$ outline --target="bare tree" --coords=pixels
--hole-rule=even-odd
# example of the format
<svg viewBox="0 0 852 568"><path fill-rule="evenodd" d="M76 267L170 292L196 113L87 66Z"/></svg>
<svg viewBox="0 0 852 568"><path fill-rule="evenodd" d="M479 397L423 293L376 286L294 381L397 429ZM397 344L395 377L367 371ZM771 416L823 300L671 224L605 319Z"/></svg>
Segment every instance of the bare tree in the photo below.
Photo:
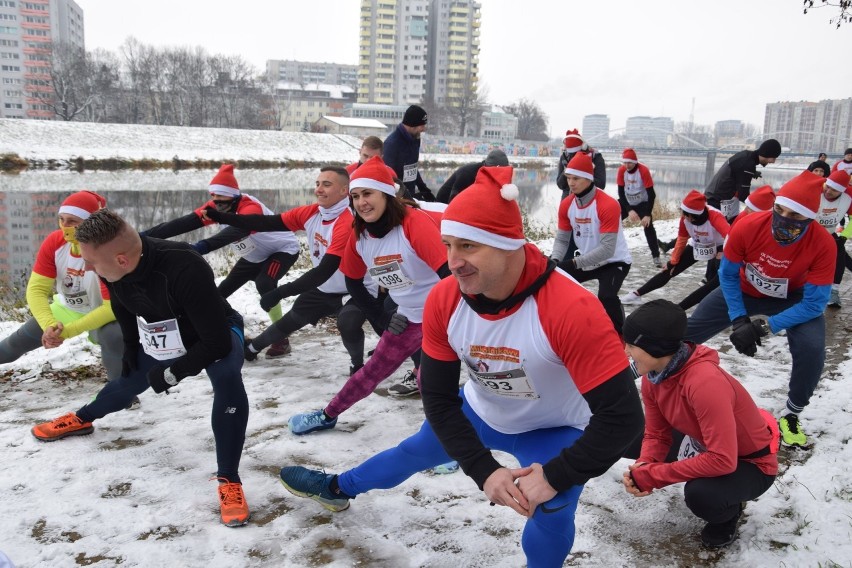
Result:
<svg viewBox="0 0 852 568"><path fill-rule="evenodd" d="M522 140L539 141L549 141L548 126L549 119L537 102L522 98L518 101L508 105L503 106L504 111L517 117L518 119L518 130L517 137Z"/></svg>
<svg viewBox="0 0 852 568"><path fill-rule="evenodd" d="M839 12L833 17L829 19L829 24L835 24L836 28L840 28L842 24L852 22L852 0L803 0L803 13L807 14L809 10L819 9L829 7L839 8Z"/></svg>
<svg viewBox="0 0 852 568"><path fill-rule="evenodd" d="M55 115L64 121L70 121L82 114L95 102L97 96L92 89L89 63L85 51L70 44L60 43L50 45L49 53L33 54L49 65L45 68L47 75L29 79L30 94L42 104L51 108Z"/></svg>

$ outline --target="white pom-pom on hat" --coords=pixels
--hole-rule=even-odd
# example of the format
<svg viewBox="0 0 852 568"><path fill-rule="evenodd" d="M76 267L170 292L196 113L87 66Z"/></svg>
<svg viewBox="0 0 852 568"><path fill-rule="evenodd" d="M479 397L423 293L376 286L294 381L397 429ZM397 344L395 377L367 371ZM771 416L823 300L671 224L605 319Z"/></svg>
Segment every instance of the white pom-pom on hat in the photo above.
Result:
<svg viewBox="0 0 852 568"><path fill-rule="evenodd" d="M500 193L503 198L510 201L518 199L519 195L519 188L514 184L504 184L501 188Z"/></svg>

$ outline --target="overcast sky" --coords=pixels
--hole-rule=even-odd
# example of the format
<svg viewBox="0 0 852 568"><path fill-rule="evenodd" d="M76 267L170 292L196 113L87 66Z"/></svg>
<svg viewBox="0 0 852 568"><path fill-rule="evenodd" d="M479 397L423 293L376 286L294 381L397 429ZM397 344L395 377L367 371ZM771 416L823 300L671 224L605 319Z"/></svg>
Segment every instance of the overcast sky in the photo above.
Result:
<svg viewBox="0 0 852 568"><path fill-rule="evenodd" d="M803 16L801 0L708 0L702 3L678 0L606 0L570 1L536 0L482 0L480 85L487 90L490 103L503 104L526 98L537 101L549 117L551 134L559 137L567 128L580 127L586 114L609 114L612 129L622 128L627 117L636 115L669 116L677 122L689 120L694 98L694 122L711 125L719 120L739 119L762 127L766 102L848 98L852 93L852 72L849 61L852 23L837 29L827 22L837 9L828 7ZM129 35L152 45L203 45L210 53L240 54L263 71L266 59L294 59L357 64L359 0L313 0L306 2L241 0L76 0L85 12L86 49L101 47L115 52Z"/></svg>

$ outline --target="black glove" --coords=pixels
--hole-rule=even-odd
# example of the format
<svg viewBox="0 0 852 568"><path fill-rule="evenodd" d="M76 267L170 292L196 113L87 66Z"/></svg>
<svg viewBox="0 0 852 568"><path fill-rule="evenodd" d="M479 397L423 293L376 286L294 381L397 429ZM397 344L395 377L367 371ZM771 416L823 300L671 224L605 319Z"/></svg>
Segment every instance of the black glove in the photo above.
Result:
<svg viewBox="0 0 852 568"><path fill-rule="evenodd" d="M437 200L429 188L424 188L418 193L414 195L415 199L426 202L434 202Z"/></svg>
<svg viewBox="0 0 852 568"><path fill-rule="evenodd" d="M387 326L387 331L397 336L404 332L407 327L408 327L409 321L407 317L395 311L391 316Z"/></svg>
<svg viewBox="0 0 852 568"><path fill-rule="evenodd" d="M214 206L208 205L204 210L206 217L212 220L217 222L221 221L221 215L218 209Z"/></svg>
<svg viewBox="0 0 852 568"><path fill-rule="evenodd" d="M130 375L130 373L136 369L138 365L138 344L134 344L130 345L125 345L125 346L122 358L122 365L121 376L126 377Z"/></svg>
<svg viewBox="0 0 852 568"><path fill-rule="evenodd" d="M147 380L152 389L156 393L161 393L177 385L180 380L171 372L169 368L158 365L156 365L147 372Z"/></svg>
<svg viewBox="0 0 852 568"><path fill-rule="evenodd" d="M210 247L209 243L205 240L201 240L196 243L191 244L192 248L197 252L202 255L207 255L210 251Z"/></svg>
<svg viewBox="0 0 852 568"><path fill-rule="evenodd" d="M283 286L274 289L262 295L260 299L260 305L263 310L267 312L274 308L281 300L283 296L280 291Z"/></svg>
<svg viewBox="0 0 852 568"><path fill-rule="evenodd" d="M762 177L762 172L755 171L752 175L753 175L753 179L757 179Z"/></svg>
<svg viewBox="0 0 852 568"><path fill-rule="evenodd" d="M760 338L766 336L769 332L768 327L765 321L761 319L752 322L748 316L742 316L735 319L732 323L733 332L730 335L730 340L738 352L751 357L755 355L757 350L757 346L761 345Z"/></svg>

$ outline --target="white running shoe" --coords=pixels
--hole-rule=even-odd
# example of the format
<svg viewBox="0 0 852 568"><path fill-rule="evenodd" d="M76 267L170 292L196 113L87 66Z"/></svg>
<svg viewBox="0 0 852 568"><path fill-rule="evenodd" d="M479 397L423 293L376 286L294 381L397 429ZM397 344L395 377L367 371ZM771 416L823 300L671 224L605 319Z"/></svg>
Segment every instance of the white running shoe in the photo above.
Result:
<svg viewBox="0 0 852 568"><path fill-rule="evenodd" d="M641 304L643 301L639 295L634 292L636 291L632 291L619 297L622 304Z"/></svg>

